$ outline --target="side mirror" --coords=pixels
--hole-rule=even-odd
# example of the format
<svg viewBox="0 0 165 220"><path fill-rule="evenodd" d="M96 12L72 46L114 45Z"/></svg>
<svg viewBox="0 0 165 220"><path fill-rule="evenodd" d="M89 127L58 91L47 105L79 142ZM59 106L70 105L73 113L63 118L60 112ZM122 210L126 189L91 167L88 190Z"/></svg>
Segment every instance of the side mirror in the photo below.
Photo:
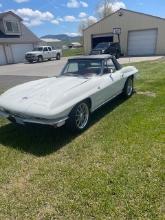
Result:
<svg viewBox="0 0 165 220"><path fill-rule="evenodd" d="M104 70L104 74L113 73L113 69L111 68L105 67Z"/></svg>

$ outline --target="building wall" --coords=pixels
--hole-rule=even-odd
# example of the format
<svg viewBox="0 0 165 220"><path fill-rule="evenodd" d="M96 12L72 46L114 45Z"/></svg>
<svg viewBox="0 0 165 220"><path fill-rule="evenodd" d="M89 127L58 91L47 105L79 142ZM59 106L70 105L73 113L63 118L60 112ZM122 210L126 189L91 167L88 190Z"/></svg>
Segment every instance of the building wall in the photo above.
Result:
<svg viewBox="0 0 165 220"><path fill-rule="evenodd" d="M21 22L20 21L18 18L12 15L9 14L7 15L3 18L4 22L5 20L12 21L16 21L21 23L19 23L20 25L21 33L20 37L16 38L0 38L0 43L15 43L19 44L20 42L20 44L25 43L32 43L36 44L40 42L40 39L29 29ZM0 28L3 28L3 26L0 22Z"/></svg>
<svg viewBox="0 0 165 220"><path fill-rule="evenodd" d="M90 53L91 47L91 40L92 34L99 34L113 32L113 28L117 27L122 29L121 36L121 44L122 52L126 55L127 55L128 43L128 32L131 30L136 30L153 29L157 29L158 31L157 41L156 46L156 55L160 55L165 54L165 19L161 19L154 17L123 10L123 16L119 16L118 12L117 12L95 24L84 31L84 49L86 54ZM115 41L117 41L117 39L115 36Z"/></svg>

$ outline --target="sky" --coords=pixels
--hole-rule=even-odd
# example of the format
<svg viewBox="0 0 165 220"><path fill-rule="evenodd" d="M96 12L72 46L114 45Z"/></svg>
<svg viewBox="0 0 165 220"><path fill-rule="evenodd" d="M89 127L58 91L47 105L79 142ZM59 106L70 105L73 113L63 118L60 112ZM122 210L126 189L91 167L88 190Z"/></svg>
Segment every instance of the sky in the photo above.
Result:
<svg viewBox="0 0 165 220"><path fill-rule="evenodd" d="M11 10L24 19L24 23L39 37L49 34L67 34L71 36L75 36L79 34L78 31L78 27L80 22L88 18L96 23L97 19L97 15L96 10L101 10L101 7L97 7L99 4L100 0L0 0L0 12ZM165 0L113 0L112 6L113 12L120 8L124 8L157 16L165 18Z"/></svg>

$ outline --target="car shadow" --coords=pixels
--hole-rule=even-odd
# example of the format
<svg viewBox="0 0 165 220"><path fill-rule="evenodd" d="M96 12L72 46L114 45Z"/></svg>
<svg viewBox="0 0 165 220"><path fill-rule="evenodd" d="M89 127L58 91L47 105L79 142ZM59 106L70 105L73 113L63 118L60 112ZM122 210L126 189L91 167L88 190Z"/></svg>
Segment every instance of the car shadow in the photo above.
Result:
<svg viewBox="0 0 165 220"><path fill-rule="evenodd" d="M13 148L20 151L32 154L38 157L40 157L45 156L57 151L61 148L65 146L77 137L78 135L72 133L68 131L65 127L66 126L56 129L52 127L44 126L37 126L23 127L15 125L10 123L1 127L0 128L0 144L9 148ZM125 101L120 95L96 111L92 114L91 120L89 128L94 124L100 120L107 114L111 112Z"/></svg>

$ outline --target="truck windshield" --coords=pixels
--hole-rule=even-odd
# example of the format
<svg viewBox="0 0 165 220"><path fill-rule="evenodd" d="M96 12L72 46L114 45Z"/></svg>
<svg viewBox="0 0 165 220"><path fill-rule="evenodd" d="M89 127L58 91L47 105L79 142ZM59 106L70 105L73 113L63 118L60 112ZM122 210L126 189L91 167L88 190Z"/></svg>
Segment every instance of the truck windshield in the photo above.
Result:
<svg viewBox="0 0 165 220"><path fill-rule="evenodd" d="M43 48L41 47L36 47L38 48L34 48L33 51L43 51Z"/></svg>
<svg viewBox="0 0 165 220"><path fill-rule="evenodd" d="M97 75L101 73L102 67L102 60L100 59L72 59L74 60L69 60L64 69L61 75L65 75L80 76L93 75L93 74Z"/></svg>
<svg viewBox="0 0 165 220"><path fill-rule="evenodd" d="M105 49L109 47L111 45L110 42L104 42L97 44L95 48L93 49Z"/></svg>

